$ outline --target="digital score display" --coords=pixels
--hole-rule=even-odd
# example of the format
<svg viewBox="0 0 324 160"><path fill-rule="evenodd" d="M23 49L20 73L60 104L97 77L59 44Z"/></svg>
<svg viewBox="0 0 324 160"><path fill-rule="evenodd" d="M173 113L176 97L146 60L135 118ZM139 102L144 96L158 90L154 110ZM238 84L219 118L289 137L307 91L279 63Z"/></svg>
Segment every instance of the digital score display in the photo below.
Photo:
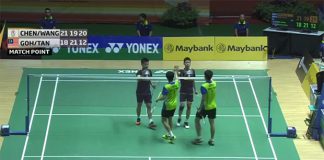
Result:
<svg viewBox="0 0 324 160"><path fill-rule="evenodd" d="M317 16L295 16L295 24L297 29L308 30L318 30L319 24L319 17Z"/></svg>
<svg viewBox="0 0 324 160"><path fill-rule="evenodd" d="M293 29L305 31L318 31L319 25L319 17L315 15L295 15L288 13L272 13L272 27L283 29Z"/></svg>

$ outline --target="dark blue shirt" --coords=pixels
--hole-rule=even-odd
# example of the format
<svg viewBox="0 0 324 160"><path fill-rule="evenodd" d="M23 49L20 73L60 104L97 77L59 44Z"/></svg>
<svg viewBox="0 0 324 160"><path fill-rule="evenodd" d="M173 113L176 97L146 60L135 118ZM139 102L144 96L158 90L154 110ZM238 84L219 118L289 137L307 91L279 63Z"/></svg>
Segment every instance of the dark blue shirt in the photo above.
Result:
<svg viewBox="0 0 324 160"><path fill-rule="evenodd" d="M241 36L246 36L247 35L246 30L247 29L249 28L249 24L246 22L242 22L244 23L237 22L239 23L235 24L234 28L237 29L238 35Z"/></svg>
<svg viewBox="0 0 324 160"><path fill-rule="evenodd" d="M53 29L56 25L55 19L51 16L52 17L44 17L41 21L41 25L43 29Z"/></svg>
<svg viewBox="0 0 324 160"><path fill-rule="evenodd" d="M180 92L183 93L193 94L194 81L192 80L186 80L182 79L180 80L181 84ZM186 70L184 69L182 70L180 70L180 77L195 77L195 70L193 69Z"/></svg>
<svg viewBox="0 0 324 160"><path fill-rule="evenodd" d="M152 30L152 25L148 23L149 24L145 24L141 22L138 22L136 25L136 29L139 31L141 36L149 36L149 35Z"/></svg>
<svg viewBox="0 0 324 160"><path fill-rule="evenodd" d="M148 80L138 80L137 85L136 93L138 94L145 95L149 95L151 94L150 87L151 82ZM141 69L143 70L138 70L138 73L137 71L136 76L145 77L152 77L152 71L149 69Z"/></svg>

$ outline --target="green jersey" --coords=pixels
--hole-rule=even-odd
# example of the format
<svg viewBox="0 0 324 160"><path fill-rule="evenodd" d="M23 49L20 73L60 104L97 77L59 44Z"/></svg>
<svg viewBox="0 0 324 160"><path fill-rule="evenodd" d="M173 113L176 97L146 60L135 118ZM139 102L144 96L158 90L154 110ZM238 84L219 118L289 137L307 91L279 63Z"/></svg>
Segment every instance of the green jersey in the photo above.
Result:
<svg viewBox="0 0 324 160"><path fill-rule="evenodd" d="M166 96L165 103L164 101L166 109L167 110L172 110L176 109L177 103L177 95L179 87L179 82L177 79L175 82L171 82L165 85L164 86L162 91L162 95Z"/></svg>
<svg viewBox="0 0 324 160"><path fill-rule="evenodd" d="M209 110L213 109L217 107L216 104L216 82L214 81L208 81L210 82L206 82L202 84L201 89L201 93L202 95L206 95L206 98L204 104L204 108L205 110Z"/></svg>

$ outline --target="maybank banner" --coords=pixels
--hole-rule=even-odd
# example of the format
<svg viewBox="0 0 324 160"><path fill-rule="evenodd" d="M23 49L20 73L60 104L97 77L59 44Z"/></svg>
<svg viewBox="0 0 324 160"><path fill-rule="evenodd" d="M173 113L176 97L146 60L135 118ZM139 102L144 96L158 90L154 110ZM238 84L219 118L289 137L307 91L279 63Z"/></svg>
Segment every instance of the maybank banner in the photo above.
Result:
<svg viewBox="0 0 324 160"><path fill-rule="evenodd" d="M152 60L162 60L162 37L146 37L124 36L88 36L88 47L79 47L57 48L53 48L53 52L52 56L43 56L43 59L96 59L119 60L137 60L146 57Z"/></svg>
<svg viewBox="0 0 324 160"><path fill-rule="evenodd" d="M193 60L213 60L210 58L214 56L215 50L214 41L214 37L163 37L163 60L182 60L186 57L190 57Z"/></svg>
<svg viewBox="0 0 324 160"><path fill-rule="evenodd" d="M267 37L215 37L215 49L216 47L214 58L215 56L215 60L222 60L227 61L225 60L242 61L266 61L267 59Z"/></svg>
<svg viewBox="0 0 324 160"><path fill-rule="evenodd" d="M183 60L184 57L189 57L193 60L199 60L206 61L210 60L229 61L263 61L267 60L267 37L163 37L163 60Z"/></svg>

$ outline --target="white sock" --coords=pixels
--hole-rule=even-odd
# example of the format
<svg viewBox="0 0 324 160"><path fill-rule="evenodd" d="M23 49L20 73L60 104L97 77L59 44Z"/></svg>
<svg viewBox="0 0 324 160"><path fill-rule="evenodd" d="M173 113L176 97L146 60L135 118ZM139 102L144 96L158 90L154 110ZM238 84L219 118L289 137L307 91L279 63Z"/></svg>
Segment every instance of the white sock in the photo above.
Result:
<svg viewBox="0 0 324 160"><path fill-rule="evenodd" d="M153 122L153 120L151 119L149 119L149 123Z"/></svg>
<svg viewBox="0 0 324 160"><path fill-rule="evenodd" d="M169 132L170 137L173 137L174 135L172 131Z"/></svg>

